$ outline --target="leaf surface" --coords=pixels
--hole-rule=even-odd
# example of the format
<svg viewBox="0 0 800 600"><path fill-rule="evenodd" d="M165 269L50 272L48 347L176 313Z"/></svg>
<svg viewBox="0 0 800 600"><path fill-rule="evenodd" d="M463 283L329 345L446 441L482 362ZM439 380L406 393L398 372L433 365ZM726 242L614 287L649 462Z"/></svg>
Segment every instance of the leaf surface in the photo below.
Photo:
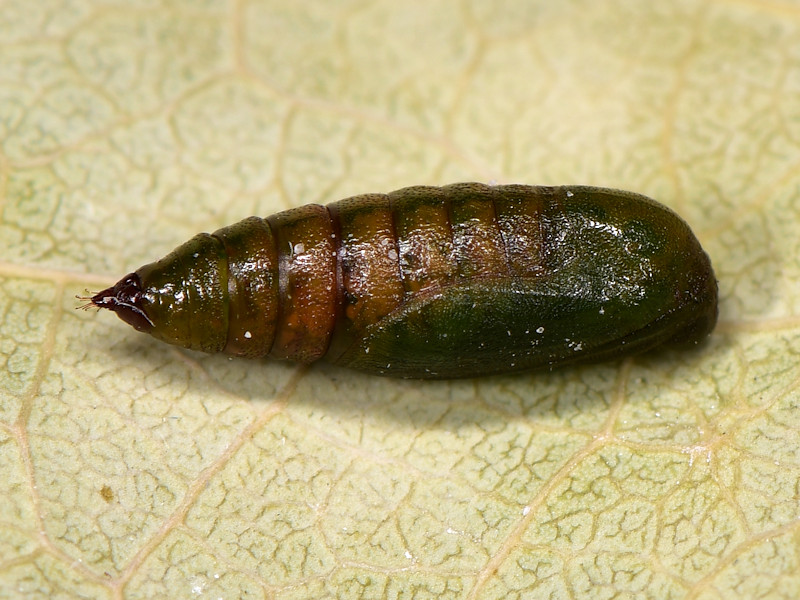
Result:
<svg viewBox="0 0 800 600"><path fill-rule="evenodd" d="M0 596L35 598L430 598L480 600L508 598L796 598L800 593L800 81L800 9L795 3L684 0L662 4L618 0L298 3L285 0L213 1L7 0L0 11L0 475ZM105 313L76 311L75 293L99 289L193 236L246 217L360 193L467 180L617 187L645 193L673 207L690 223L712 258L720 284L720 324L707 345L695 352L669 352L543 374L449 382L392 381L339 370L195 354L159 344Z"/></svg>

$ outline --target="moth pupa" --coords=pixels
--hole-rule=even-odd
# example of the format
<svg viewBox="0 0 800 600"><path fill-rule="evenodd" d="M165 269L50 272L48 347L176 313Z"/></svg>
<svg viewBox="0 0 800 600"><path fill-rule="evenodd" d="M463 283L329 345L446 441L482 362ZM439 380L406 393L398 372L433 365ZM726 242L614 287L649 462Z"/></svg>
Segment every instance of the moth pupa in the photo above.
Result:
<svg viewBox="0 0 800 600"><path fill-rule="evenodd" d="M554 187L465 183L441 187L415 186L384 194L362 194L323 206L313 204L280 212L266 218L252 217L209 234L199 234L162 259L143 266L90 298L89 305L111 310L136 329L168 343L200 351L311 362L320 359L375 374L412 378L458 378L541 369L630 355L664 344L697 344L709 335L717 320L717 282L709 259L687 224L670 209L645 196L625 191L583 186Z"/></svg>

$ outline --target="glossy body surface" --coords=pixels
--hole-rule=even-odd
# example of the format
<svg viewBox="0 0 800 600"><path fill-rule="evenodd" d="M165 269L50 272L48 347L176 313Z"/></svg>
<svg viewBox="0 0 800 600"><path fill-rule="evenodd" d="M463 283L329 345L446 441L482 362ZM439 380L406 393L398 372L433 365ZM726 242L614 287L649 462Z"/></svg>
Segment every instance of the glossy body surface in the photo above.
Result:
<svg viewBox="0 0 800 600"><path fill-rule="evenodd" d="M710 261L686 223L671 210L644 196L624 191L578 186L542 187L469 183L438 187L415 186L390 193L356 196L326 206L309 205L264 218L253 217L210 234L198 235L160 261L146 265L92 298L92 304L115 311L125 322L164 341L197 350L310 362L320 359L371 373L414 378L457 378L547 368L641 352L664 343L698 344L712 331L717 319L717 285Z"/></svg>

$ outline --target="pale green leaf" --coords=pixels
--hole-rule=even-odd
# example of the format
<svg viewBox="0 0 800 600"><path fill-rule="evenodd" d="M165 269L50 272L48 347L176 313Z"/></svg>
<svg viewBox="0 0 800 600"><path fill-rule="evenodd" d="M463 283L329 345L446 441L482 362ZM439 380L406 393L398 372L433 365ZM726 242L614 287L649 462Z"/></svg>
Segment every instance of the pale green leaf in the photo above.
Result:
<svg viewBox="0 0 800 600"><path fill-rule="evenodd" d="M287 0L7 0L0 4L0 534L0 597L354 599L688 598L718 600L800 597L800 5L793 1L448 0L299 2ZM137 333L110 314L74 310L84 289L98 290L191 237L245 217L360 193L469 180L547 184L580 183L634 190L660 199L686 217L713 259L721 289L720 324L708 344L694 353L669 352L544 374L448 382L393 381L320 366L244 361L180 351Z"/></svg>

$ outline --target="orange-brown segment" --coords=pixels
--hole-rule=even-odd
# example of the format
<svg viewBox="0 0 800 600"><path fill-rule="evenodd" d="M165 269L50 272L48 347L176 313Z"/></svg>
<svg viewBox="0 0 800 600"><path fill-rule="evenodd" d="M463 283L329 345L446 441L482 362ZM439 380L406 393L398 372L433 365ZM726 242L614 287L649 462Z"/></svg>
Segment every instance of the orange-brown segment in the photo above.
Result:
<svg viewBox="0 0 800 600"><path fill-rule="evenodd" d="M404 289L398 266L398 255L390 206L385 195L375 194L346 199L329 206L331 213L338 224L341 238L339 252L345 326L356 331L375 323L395 309L403 298Z"/></svg>
<svg viewBox="0 0 800 600"><path fill-rule="evenodd" d="M417 186L399 190L388 195L390 200L395 227L400 271L402 275L404 288L408 295L434 287L442 287L453 281L457 272L457 266L445 194L440 187Z"/></svg>
<svg viewBox="0 0 800 600"><path fill-rule="evenodd" d="M276 336L270 355L275 358L283 358L304 362L311 362L321 357L327 351L336 316L335 237L327 209L320 205L309 205L279 213L268 218L276 242L280 272L279 288L281 301Z"/></svg>

